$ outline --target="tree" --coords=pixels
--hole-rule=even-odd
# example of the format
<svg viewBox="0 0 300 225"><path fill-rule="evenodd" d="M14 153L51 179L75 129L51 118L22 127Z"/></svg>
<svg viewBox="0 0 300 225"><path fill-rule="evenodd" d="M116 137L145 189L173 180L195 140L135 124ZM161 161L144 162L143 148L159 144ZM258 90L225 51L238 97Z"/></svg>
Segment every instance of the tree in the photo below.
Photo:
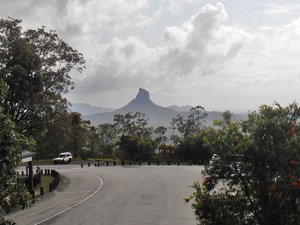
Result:
<svg viewBox="0 0 300 225"><path fill-rule="evenodd" d="M29 151L33 145L33 142L17 132L16 133L15 125L8 117L4 115L2 110L0 107L0 125L1 123L0 132L0 224L15 224L11 221L6 220L2 217L4 213L9 211L13 207L24 207L29 204L30 197L27 191L25 184L20 182L17 178L16 169L20 164L20 156L22 149L27 148Z"/></svg>
<svg viewBox="0 0 300 225"><path fill-rule="evenodd" d="M119 135L136 135L139 137L148 137L152 134L152 129L149 127L147 127L148 123L148 118L147 118L145 113L138 112L134 113L129 112L124 115L120 114L118 114L114 115L114 125Z"/></svg>
<svg viewBox="0 0 300 225"><path fill-rule="evenodd" d="M71 118L71 114L69 112L65 112L60 114L53 122L45 126L45 130L40 133L36 138L37 146L37 153L36 157L40 159L47 159L57 157L58 154L67 150L70 151L74 150L70 148L70 144L72 136Z"/></svg>
<svg viewBox="0 0 300 225"><path fill-rule="evenodd" d="M186 116L184 115L178 114L173 118L172 119L171 123L171 127L174 131L178 131L180 135L180 136L176 135L173 135L173 140L178 141L188 137L197 133L204 127L204 119L207 115L203 107L199 106L197 106L190 109L190 110Z"/></svg>
<svg viewBox="0 0 300 225"><path fill-rule="evenodd" d="M128 160L147 160L153 155L155 147L153 142L151 138L152 131L152 127L147 127L148 121L145 113L135 112L137 113L128 113L124 115L120 114L114 116L114 125L117 131L119 138L118 144L120 153L122 158Z"/></svg>
<svg viewBox="0 0 300 225"><path fill-rule="evenodd" d="M294 102L285 108L276 103L272 106L262 105L257 112L250 113L245 121L235 122L231 121L231 113L227 112L223 113L223 120L216 123L217 128L208 133L205 140L208 147L219 156L204 170L205 179L202 184L198 182L194 186L196 191L193 195L195 201L193 205L199 224L208 225L224 224L279 225L286 225L299 224L299 214L300 171L296 164L300 159L300 134L299 128L300 107Z"/></svg>
<svg viewBox="0 0 300 225"><path fill-rule="evenodd" d="M16 123L18 131L23 133L32 135L39 132L45 124L52 122L54 118L67 108L67 101L61 95L65 93L74 85L71 80L70 73L73 68L80 72L83 68L84 60L81 53L71 47L65 42L59 38L57 34L53 31L46 32L44 27L34 30L29 30L23 31L20 25L21 20L11 19L6 20L0 19L0 77L6 84L8 89L5 98L1 100L0 104L3 108L5 114L10 115L11 119Z"/></svg>
<svg viewBox="0 0 300 225"><path fill-rule="evenodd" d="M71 130L69 148L73 150L73 153L75 157L85 157L85 155L86 155L84 151L89 150L88 143L88 137L90 121L86 121L81 119L81 114L77 112L71 112Z"/></svg>
<svg viewBox="0 0 300 225"><path fill-rule="evenodd" d="M207 133L209 129L206 129L202 130L198 133L192 136L190 136L186 138L179 143L176 148L176 158L182 161L196 163L194 164L202 163L204 164L208 162L211 156L211 153L207 146L204 145L204 140Z"/></svg>
<svg viewBox="0 0 300 225"><path fill-rule="evenodd" d="M158 146L159 146L166 143L167 139L167 137L165 135L167 131L167 128L163 127L164 126L160 126L158 127L154 130L154 134L158 135L157 136L155 139L155 141L157 145Z"/></svg>
<svg viewBox="0 0 300 225"><path fill-rule="evenodd" d="M107 123L105 124L100 124L97 128L97 132L99 139L100 137L101 155L102 153L105 157L109 156L113 156L114 146L116 143L116 138L117 134L115 126L112 124Z"/></svg>

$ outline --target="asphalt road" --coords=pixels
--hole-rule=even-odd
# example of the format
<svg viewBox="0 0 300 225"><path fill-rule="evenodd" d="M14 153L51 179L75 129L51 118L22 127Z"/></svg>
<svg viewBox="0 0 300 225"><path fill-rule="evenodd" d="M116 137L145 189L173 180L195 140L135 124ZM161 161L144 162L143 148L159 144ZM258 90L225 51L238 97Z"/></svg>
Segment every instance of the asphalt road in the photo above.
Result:
<svg viewBox="0 0 300 225"><path fill-rule="evenodd" d="M59 225L148 225L196 225L195 217L190 203L186 204L183 199L190 195L194 190L190 187L194 181L200 180L202 167L196 166L133 166L123 167L119 166L101 167L85 167L65 165L57 167L62 176L62 182L53 192L46 195L39 200L30 208L9 214L9 217L20 225L54 224Z"/></svg>

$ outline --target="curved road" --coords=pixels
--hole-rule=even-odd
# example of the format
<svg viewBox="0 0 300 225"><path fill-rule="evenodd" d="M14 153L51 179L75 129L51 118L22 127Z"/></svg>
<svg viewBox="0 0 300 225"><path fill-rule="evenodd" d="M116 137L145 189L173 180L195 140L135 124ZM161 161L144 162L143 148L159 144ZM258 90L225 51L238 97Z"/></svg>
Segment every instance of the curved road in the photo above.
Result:
<svg viewBox="0 0 300 225"><path fill-rule="evenodd" d="M183 199L190 195L194 190L190 187L194 181L200 180L202 167L196 166L165 166L97 167L74 168L66 165L63 169L58 169L62 176L62 182L53 192L47 194L30 208L10 214L9 217L21 225L36 225L40 224L71 225L144 225L195 225L196 223L191 204L185 204Z"/></svg>

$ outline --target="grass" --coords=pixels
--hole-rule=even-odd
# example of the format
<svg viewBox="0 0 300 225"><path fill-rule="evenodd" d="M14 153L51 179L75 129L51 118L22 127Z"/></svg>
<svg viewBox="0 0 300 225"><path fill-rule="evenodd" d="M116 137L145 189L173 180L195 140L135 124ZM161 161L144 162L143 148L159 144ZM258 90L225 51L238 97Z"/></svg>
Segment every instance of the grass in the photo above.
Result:
<svg viewBox="0 0 300 225"><path fill-rule="evenodd" d="M35 195L40 195L40 187L43 187L44 191L44 193L49 192L49 183L50 183L55 179L50 175L45 175L41 176L41 184L36 187L35 190Z"/></svg>

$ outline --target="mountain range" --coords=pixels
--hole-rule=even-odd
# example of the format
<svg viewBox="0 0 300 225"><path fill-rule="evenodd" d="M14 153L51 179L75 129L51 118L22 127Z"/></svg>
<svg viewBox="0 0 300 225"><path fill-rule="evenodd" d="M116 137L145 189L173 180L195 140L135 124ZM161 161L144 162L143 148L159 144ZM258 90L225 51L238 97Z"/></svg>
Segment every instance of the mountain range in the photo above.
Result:
<svg viewBox="0 0 300 225"><path fill-rule="evenodd" d="M81 103L79 104L73 104L71 111L75 111L80 112L83 116L83 120L90 120L93 125L96 125L104 123L113 123L114 115L119 114L125 114L129 112L141 112L145 113L149 121L149 125L154 127L161 126L169 127L172 119L176 114L187 115L189 109L193 106L177 106L173 105L169 107L163 107L156 104L151 100L150 95L148 91L142 88L140 88L135 98L126 105L118 109L113 109L100 107L96 107ZM205 120L206 125L211 125L215 119L220 119L222 116L222 112L211 111L213 112L207 112L207 116ZM232 119L239 120L246 118L246 114L234 114Z"/></svg>

